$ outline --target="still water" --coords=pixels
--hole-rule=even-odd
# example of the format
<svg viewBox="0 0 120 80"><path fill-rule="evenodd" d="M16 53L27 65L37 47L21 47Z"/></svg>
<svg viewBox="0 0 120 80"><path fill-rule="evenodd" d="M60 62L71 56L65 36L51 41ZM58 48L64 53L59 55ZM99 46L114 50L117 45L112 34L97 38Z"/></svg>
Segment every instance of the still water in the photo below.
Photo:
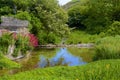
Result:
<svg viewBox="0 0 120 80"><path fill-rule="evenodd" d="M73 54L69 52L67 48L60 48L52 58L46 58L46 56L42 55L40 55L40 60L38 64L39 64L39 67L53 66L60 65L74 66L82 65L88 63L84 61L83 62L82 57L78 56L76 56Z"/></svg>
<svg viewBox="0 0 120 80"><path fill-rule="evenodd" d="M76 48L44 48L40 49L42 48L37 49L32 52L31 56L30 56L27 58L22 59L17 61L18 63L22 65L22 68L18 69L8 70L3 70L1 75L12 74L14 74L20 72L31 70L38 68L54 67L55 66L78 66L82 65L87 64L87 63L92 61L93 49L83 48L78 48L74 47Z"/></svg>

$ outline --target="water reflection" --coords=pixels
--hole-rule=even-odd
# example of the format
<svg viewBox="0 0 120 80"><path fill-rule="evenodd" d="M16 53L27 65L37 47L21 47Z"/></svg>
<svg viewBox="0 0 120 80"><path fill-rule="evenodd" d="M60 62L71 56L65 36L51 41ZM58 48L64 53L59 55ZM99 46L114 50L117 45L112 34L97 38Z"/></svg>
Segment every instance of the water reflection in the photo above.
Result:
<svg viewBox="0 0 120 80"><path fill-rule="evenodd" d="M62 65L71 66L75 66L85 64L87 63L83 61L81 57L75 56L69 52L68 52L67 48L61 48L56 54L54 57L50 58L48 58L44 56L40 56L39 68L40 67L44 68L43 67L53 66Z"/></svg>

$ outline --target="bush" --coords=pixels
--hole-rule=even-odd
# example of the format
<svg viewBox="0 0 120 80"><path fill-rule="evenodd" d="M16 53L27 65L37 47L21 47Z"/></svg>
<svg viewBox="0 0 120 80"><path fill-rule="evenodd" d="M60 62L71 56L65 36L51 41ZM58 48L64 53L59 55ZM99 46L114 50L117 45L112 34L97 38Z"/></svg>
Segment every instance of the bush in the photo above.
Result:
<svg viewBox="0 0 120 80"><path fill-rule="evenodd" d="M120 45L120 36L116 36L114 37L109 37L103 38L96 42L96 48L95 46L96 53L94 57L94 60L107 59L120 59L120 47L119 49Z"/></svg>
<svg viewBox="0 0 120 80"><path fill-rule="evenodd" d="M12 33L6 32L8 33L4 33L0 38L0 52L4 54L7 54L8 52L8 48L10 45L14 45L15 46L14 53L12 55L15 57L17 57L19 52L20 52L23 54L27 53L26 52L26 51L30 50L34 47L37 46L37 39L34 35L30 34L25 34L27 35L23 34L20 34Z"/></svg>
<svg viewBox="0 0 120 80"><path fill-rule="evenodd" d="M16 16L15 14L15 17L22 20L26 20L31 21L31 16L27 11L21 12L23 11L19 12Z"/></svg>
<svg viewBox="0 0 120 80"><path fill-rule="evenodd" d="M4 33L2 36L1 38L0 36L0 52L4 54L6 54L8 49L8 47L10 44L14 44L15 42L15 41L11 35L11 34L7 32L8 33Z"/></svg>
<svg viewBox="0 0 120 80"><path fill-rule="evenodd" d="M113 36L118 35L120 35L120 22L118 21L114 21L111 25L107 32L106 31L107 35Z"/></svg>
<svg viewBox="0 0 120 80"><path fill-rule="evenodd" d="M51 44L55 44L59 43L61 39L60 40L60 36L59 38L56 34L52 33L46 34L47 33L42 33L41 35L41 32L38 36L39 44L46 44L50 43Z"/></svg>
<svg viewBox="0 0 120 80"><path fill-rule="evenodd" d="M84 7L82 7L78 5L77 6L73 6L75 7L69 9L68 12L68 17L69 15L68 22L69 27L73 27L74 29L74 27L81 30L85 30L86 28L82 23L82 22L85 18L85 16L83 14L84 11L82 11L83 9L82 8ZM86 8L85 6L84 8Z"/></svg>
<svg viewBox="0 0 120 80"><path fill-rule="evenodd" d="M33 34L28 34L30 42L30 45L36 47L38 46L38 38Z"/></svg>
<svg viewBox="0 0 120 80"><path fill-rule="evenodd" d="M32 49L34 46L34 42L32 41L35 41L31 39L34 39L31 37L33 37L31 33L31 35L29 34L23 35L25 34L18 34L14 36L15 38L15 45L14 43L15 47L15 48L13 56L17 57L17 56L19 52L20 51L24 56L26 53L26 51L31 50L32 50ZM36 44L37 44L37 43L36 42Z"/></svg>

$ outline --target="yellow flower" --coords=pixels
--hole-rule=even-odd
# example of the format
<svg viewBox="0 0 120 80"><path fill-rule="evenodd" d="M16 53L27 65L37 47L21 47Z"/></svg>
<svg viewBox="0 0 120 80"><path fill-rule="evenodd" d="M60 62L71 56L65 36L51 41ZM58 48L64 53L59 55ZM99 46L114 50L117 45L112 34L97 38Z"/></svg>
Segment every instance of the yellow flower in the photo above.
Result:
<svg viewBox="0 0 120 80"><path fill-rule="evenodd" d="M106 67L108 70L110 66L110 64L107 64Z"/></svg>

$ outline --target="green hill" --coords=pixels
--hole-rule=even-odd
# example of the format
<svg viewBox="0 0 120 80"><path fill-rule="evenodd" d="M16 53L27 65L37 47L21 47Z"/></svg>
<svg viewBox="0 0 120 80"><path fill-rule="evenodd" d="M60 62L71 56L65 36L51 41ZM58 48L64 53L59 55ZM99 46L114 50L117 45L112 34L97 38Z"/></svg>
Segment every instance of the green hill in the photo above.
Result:
<svg viewBox="0 0 120 80"><path fill-rule="evenodd" d="M64 10L65 9L66 10L78 3L80 0L73 0L68 3L62 6Z"/></svg>

